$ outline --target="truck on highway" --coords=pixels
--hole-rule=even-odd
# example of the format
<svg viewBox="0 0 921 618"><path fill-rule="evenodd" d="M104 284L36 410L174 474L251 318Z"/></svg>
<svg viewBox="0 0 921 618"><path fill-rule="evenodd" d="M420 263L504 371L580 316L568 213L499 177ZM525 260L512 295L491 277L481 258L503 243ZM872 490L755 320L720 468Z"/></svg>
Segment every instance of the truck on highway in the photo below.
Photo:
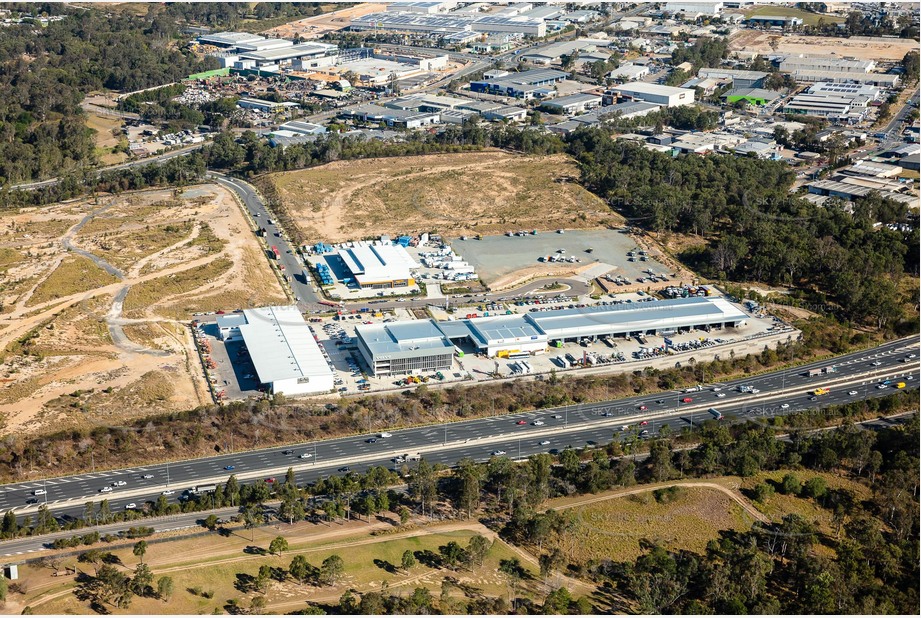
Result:
<svg viewBox="0 0 921 618"><path fill-rule="evenodd" d="M417 461L421 460L421 454L417 453L413 453L409 454L406 454L403 456L405 461Z"/></svg>
<svg viewBox="0 0 921 618"><path fill-rule="evenodd" d="M819 396L829 394L830 390L829 389L825 387L821 387L814 390L812 393L815 396Z"/></svg>
<svg viewBox="0 0 921 618"><path fill-rule="evenodd" d="M715 420L723 420L723 414L716 409L714 408L709 408L709 413L713 416Z"/></svg>
<svg viewBox="0 0 921 618"><path fill-rule="evenodd" d="M697 386L685 389L683 392L685 393L689 393L698 392L702 390L702 386L701 385L697 385Z"/></svg>
<svg viewBox="0 0 921 618"><path fill-rule="evenodd" d="M216 490L216 484L208 484L204 485L197 485L193 488L192 492L196 494L203 494L208 492L212 492Z"/></svg>
<svg viewBox="0 0 921 618"><path fill-rule="evenodd" d="M820 375L836 373L837 372L837 368L833 366L823 367L824 368L811 369L807 372L808 377L812 377Z"/></svg>

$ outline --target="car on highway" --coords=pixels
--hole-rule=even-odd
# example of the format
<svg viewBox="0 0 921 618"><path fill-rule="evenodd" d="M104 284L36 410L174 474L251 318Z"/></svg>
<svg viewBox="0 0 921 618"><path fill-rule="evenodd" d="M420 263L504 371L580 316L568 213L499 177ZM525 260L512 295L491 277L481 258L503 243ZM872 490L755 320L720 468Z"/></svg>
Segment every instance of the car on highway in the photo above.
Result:
<svg viewBox="0 0 921 618"><path fill-rule="evenodd" d="M381 438L388 438L392 437L392 433L386 432L384 432L378 435Z"/></svg>
<svg viewBox="0 0 921 618"><path fill-rule="evenodd" d="M336 471L346 473L350 472L350 467L348 466L343 466L337 469L339 470Z"/></svg>
<svg viewBox="0 0 921 618"><path fill-rule="evenodd" d="M102 488L98 491L101 493L105 493L112 492L113 490L113 488L109 486L107 486Z"/></svg>
<svg viewBox="0 0 921 618"><path fill-rule="evenodd" d="M307 459L312 457L312 454L308 453L304 453L299 456L300 459Z"/></svg>
<svg viewBox="0 0 921 618"><path fill-rule="evenodd" d="M175 491L173 490L165 490L160 494L163 496L167 496L175 494Z"/></svg>
<svg viewBox="0 0 921 618"><path fill-rule="evenodd" d="M42 489L37 489L32 492L34 496L43 495L47 494L46 493L46 490Z"/></svg>
<svg viewBox="0 0 921 618"><path fill-rule="evenodd" d="M532 422L533 427L534 426L542 426L546 423L544 421L540 420L536 420Z"/></svg>
<svg viewBox="0 0 921 618"><path fill-rule="evenodd" d="M502 450L496 450L491 453L492 456L502 456L506 454L506 451Z"/></svg>
<svg viewBox="0 0 921 618"><path fill-rule="evenodd" d="M223 469L227 471L231 471L235 469L235 466L233 465L228 465L223 467Z"/></svg>
<svg viewBox="0 0 921 618"><path fill-rule="evenodd" d="M881 366L882 364L882 362L877 360L877 361L872 362L871 365L875 367L876 366Z"/></svg>
<svg viewBox="0 0 921 618"><path fill-rule="evenodd" d="M114 487L119 487L127 485L127 482L123 480L119 480L112 483L113 488Z"/></svg>
<svg viewBox="0 0 921 618"><path fill-rule="evenodd" d="M811 401L815 401L819 398L817 396L813 395L814 396L810 396L809 399Z"/></svg>
<svg viewBox="0 0 921 618"><path fill-rule="evenodd" d="M548 440L543 440L539 442L540 447L541 446L545 446L550 444L550 441Z"/></svg>
<svg viewBox="0 0 921 618"><path fill-rule="evenodd" d="M885 384L879 384L875 387L878 389L883 390L881 389L885 389L889 386Z"/></svg>
<svg viewBox="0 0 921 618"><path fill-rule="evenodd" d="M649 430L645 430L645 429L640 432L640 437L645 437L649 435Z"/></svg>
<svg viewBox="0 0 921 618"><path fill-rule="evenodd" d="M648 421L644 420L639 423L640 426L644 426L648 425Z"/></svg>
<svg viewBox="0 0 921 618"><path fill-rule="evenodd" d="M685 397L681 399L681 402L685 403L689 403L693 402L693 398L689 397Z"/></svg>
<svg viewBox="0 0 921 618"><path fill-rule="evenodd" d="M282 455L291 455L295 452L294 451L290 449L286 449L281 452Z"/></svg>
<svg viewBox="0 0 921 618"><path fill-rule="evenodd" d="M516 422L516 425L525 425L528 423L524 420L520 420Z"/></svg>
<svg viewBox="0 0 921 618"><path fill-rule="evenodd" d="M718 398L722 398L726 397L726 393L720 392L716 394L717 399Z"/></svg>
<svg viewBox="0 0 921 618"><path fill-rule="evenodd" d="M712 392L718 392L722 391L722 388L717 386L717 387L712 388Z"/></svg>
<svg viewBox="0 0 921 618"><path fill-rule="evenodd" d="M852 390L848 392L849 397L850 396L854 396L858 395L858 391L854 390Z"/></svg>
<svg viewBox="0 0 921 618"><path fill-rule="evenodd" d="M550 418L557 419L562 419L563 417L563 415L559 414L555 414Z"/></svg>
<svg viewBox="0 0 921 618"><path fill-rule="evenodd" d="M138 508L137 507L136 503L132 503L134 502L126 504L124 508L127 510L134 509Z"/></svg>
<svg viewBox="0 0 921 618"><path fill-rule="evenodd" d="M658 399L657 401L656 399L656 404L658 404L660 405L665 403L665 400L663 399Z"/></svg>
<svg viewBox="0 0 921 618"><path fill-rule="evenodd" d="M782 404L781 404L780 408L784 410L789 409L790 407L790 405L786 403Z"/></svg>
<svg viewBox="0 0 921 618"><path fill-rule="evenodd" d="M649 408L645 405L639 405L637 409L641 411L644 411L648 409Z"/></svg>
<svg viewBox="0 0 921 618"><path fill-rule="evenodd" d="M377 442L377 438L371 437L373 438L369 438L364 442L371 444L375 443Z"/></svg>
<svg viewBox="0 0 921 618"><path fill-rule="evenodd" d="M154 478L154 475L152 474L144 474L146 475L142 475L141 478L147 480L145 479L150 479Z"/></svg>
<svg viewBox="0 0 921 618"><path fill-rule="evenodd" d="M271 484L275 483L276 481L275 477L269 477L265 479L265 481L266 483Z"/></svg>

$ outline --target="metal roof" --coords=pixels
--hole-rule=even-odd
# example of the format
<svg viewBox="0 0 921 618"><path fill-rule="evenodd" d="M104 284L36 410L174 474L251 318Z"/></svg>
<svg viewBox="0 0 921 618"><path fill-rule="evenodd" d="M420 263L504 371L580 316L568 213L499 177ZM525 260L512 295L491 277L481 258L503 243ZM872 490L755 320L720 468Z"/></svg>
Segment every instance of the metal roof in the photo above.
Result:
<svg viewBox="0 0 921 618"><path fill-rule="evenodd" d="M375 357L391 354L414 352L418 352L417 356L426 353L435 353L453 350L453 346L447 339L432 320L411 320L386 324L360 325L356 327L356 335L360 341L371 353Z"/></svg>
<svg viewBox="0 0 921 618"><path fill-rule="evenodd" d="M693 93L693 90L679 88L643 82L632 82L614 87L613 90L629 94L649 94L653 95L666 96L670 97L675 95L689 92Z"/></svg>
<svg viewBox="0 0 921 618"><path fill-rule="evenodd" d="M648 302L530 313L526 316L552 339L654 329L687 327L706 323L739 321L747 318L746 314L722 298L689 298Z"/></svg>
<svg viewBox="0 0 921 618"><path fill-rule="evenodd" d="M261 383L272 383L276 381L306 377L315 378L332 376L332 372L310 329L296 306L272 306L263 308L243 310L247 323L240 326L240 330Z"/></svg>
<svg viewBox="0 0 921 618"><path fill-rule="evenodd" d="M493 317L475 318L466 321L472 336L482 345L486 346L492 343L502 343L508 340L532 339L534 340L546 338L543 332L538 328L523 315L504 315Z"/></svg>

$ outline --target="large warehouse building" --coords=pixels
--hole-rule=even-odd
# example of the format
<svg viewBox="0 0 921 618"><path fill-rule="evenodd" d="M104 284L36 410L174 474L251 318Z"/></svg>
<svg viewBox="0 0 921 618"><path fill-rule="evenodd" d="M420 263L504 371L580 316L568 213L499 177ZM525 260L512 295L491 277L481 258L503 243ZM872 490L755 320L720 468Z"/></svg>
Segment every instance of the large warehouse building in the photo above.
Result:
<svg viewBox="0 0 921 618"><path fill-rule="evenodd" d="M415 283L411 270L420 268L419 264L413 260L404 247L383 242L374 244L364 243L356 243L351 247L339 250L338 255L351 275L351 279L361 288L384 289L409 286Z"/></svg>
<svg viewBox="0 0 921 618"><path fill-rule="evenodd" d="M543 352L554 341L576 341L601 337L665 333L691 328L744 326L748 315L723 298L695 297L651 302L546 311L532 313L436 322L432 320L403 322L381 325L363 325L356 328L359 350L374 376L450 369L454 346L472 346L477 352L490 357L502 357Z"/></svg>
<svg viewBox="0 0 921 618"><path fill-rule="evenodd" d="M332 391L334 386L333 372L311 331L296 306L273 306L243 311L243 323L235 324L248 350L259 380L272 394L299 395L327 393Z"/></svg>
<svg viewBox="0 0 921 618"><path fill-rule="evenodd" d="M674 107L693 104L695 100L695 91L691 89L686 89L642 82L632 82L614 87L612 90L627 98L669 107Z"/></svg>

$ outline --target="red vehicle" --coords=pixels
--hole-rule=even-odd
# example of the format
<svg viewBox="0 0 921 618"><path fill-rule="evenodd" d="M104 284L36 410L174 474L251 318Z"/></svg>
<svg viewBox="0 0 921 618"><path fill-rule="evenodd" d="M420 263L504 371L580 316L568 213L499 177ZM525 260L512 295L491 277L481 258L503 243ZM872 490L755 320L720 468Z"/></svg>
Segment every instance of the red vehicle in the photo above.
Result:
<svg viewBox="0 0 921 618"><path fill-rule="evenodd" d="M690 403L694 400L690 397L685 397L680 400L684 403Z"/></svg>
<svg viewBox="0 0 921 618"><path fill-rule="evenodd" d="M645 405L641 405L637 408L642 411L643 411L647 410L647 406Z"/></svg>
<svg viewBox="0 0 921 618"><path fill-rule="evenodd" d="M527 424L525 420L520 420L515 424L520 425L525 425Z"/></svg>
<svg viewBox="0 0 921 618"><path fill-rule="evenodd" d="M640 426L644 426L648 425L648 421L644 420L639 423Z"/></svg>
<svg viewBox="0 0 921 618"><path fill-rule="evenodd" d="M276 482L276 481L275 477L270 477L266 479L265 482L271 484Z"/></svg>

